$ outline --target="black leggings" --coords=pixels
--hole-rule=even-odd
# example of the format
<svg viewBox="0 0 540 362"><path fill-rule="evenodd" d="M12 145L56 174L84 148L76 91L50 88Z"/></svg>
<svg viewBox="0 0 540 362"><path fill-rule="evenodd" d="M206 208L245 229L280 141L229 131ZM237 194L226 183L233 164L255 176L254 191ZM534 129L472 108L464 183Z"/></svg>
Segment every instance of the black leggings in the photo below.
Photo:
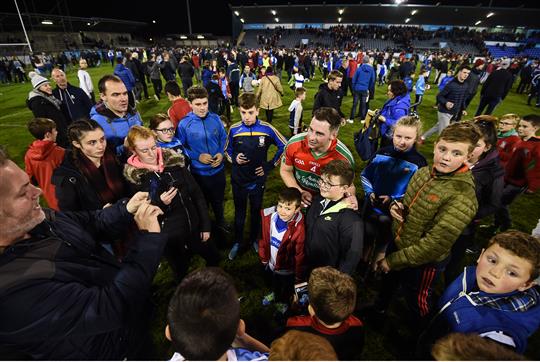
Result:
<svg viewBox="0 0 540 362"><path fill-rule="evenodd" d="M272 123L273 118L273 114L274 110L267 109L265 110L266 116L266 120L268 123Z"/></svg>

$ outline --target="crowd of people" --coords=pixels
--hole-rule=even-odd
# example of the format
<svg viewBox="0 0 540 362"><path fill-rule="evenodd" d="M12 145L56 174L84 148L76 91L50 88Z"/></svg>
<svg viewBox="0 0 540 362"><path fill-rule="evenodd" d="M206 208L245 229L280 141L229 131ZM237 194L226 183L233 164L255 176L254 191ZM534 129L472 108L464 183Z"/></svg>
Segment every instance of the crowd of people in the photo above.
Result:
<svg viewBox="0 0 540 362"><path fill-rule="evenodd" d="M110 50L111 73L99 78L95 91L84 57L79 58L78 87L69 81L62 67L53 67L49 74L37 70L28 74L32 86L26 103L35 116L27 124L34 139L25 156L24 171L0 148L0 352L14 359L154 359L147 319L152 313L148 293L162 257L169 263L178 286L168 305L166 336L175 350L172 360L342 360L361 359L365 340L365 325L376 326L384 322L399 290L405 299L401 324L411 335L404 358L522 358L528 339L540 326L540 230L530 233L511 229L510 204L523 193L535 193L540 187L540 118L539 114L491 116L492 111L504 100L518 77L519 89L540 97L538 59L494 59L442 53L401 54L360 50L345 53L318 49L243 50L239 49L155 49ZM218 267L221 260L220 248L228 251L227 257L233 264L241 253L256 252L267 283L262 305L275 307L282 333L269 347L248 334L240 314L240 300L233 278ZM416 108L430 88L436 89L437 124L424 134ZM171 102L169 110L144 121L137 110L139 102L151 96L147 83L152 83L155 98L167 97ZM288 108L290 136L288 140L273 124L275 111L282 112L284 72L295 97ZM343 126L357 129L354 145L367 164L361 172L339 132ZM375 302L359 307L357 286L369 279L378 283ZM480 221L493 215L496 232L485 246L475 239ZM416 147L437 132L431 168ZM224 201L227 182L231 185L235 216L232 227L225 218ZM269 173L278 171L282 182L277 195L265 192ZM379 87L388 97L381 109L371 112L369 104ZM303 82L315 81L316 68L324 77L316 93L308 95ZM474 117L467 116L468 105L479 91L481 101ZM201 255L207 266L188 273L193 255ZM341 105L349 90L354 102L350 115L345 114ZM467 250L477 256L477 265L463 267ZM303 104L307 96L314 98L311 114ZM434 290L439 281L447 287L439 298ZM231 113L238 112L241 121L231 125ZM42 193L49 208L42 208L38 202ZM275 206L262 208L265 197ZM249 231L245 232L249 201Z"/></svg>

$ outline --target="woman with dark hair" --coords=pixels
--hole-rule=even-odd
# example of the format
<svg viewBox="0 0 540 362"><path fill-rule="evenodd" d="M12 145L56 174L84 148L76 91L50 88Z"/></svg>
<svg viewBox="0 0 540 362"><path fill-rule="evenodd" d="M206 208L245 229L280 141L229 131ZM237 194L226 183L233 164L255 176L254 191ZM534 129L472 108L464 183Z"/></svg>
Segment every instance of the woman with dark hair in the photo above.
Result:
<svg viewBox="0 0 540 362"><path fill-rule="evenodd" d="M97 210L113 203L126 196L126 191L121 166L117 159L113 150L107 147L107 143L103 129L96 121L91 119L73 122L68 128L68 136L73 150L66 150L63 162L53 173L52 182L55 186L59 210L64 211Z"/></svg>
<svg viewBox="0 0 540 362"><path fill-rule="evenodd" d="M266 121L270 123L272 122L274 109L281 107L282 105L283 88L279 79L273 73L273 68L270 66L266 68L264 76L260 79L260 83L256 93L256 95L259 100L260 108L264 109L266 114Z"/></svg>
<svg viewBox="0 0 540 362"><path fill-rule="evenodd" d="M453 281L463 270L462 265L462 260L466 250L468 248L473 252L481 250L479 246L474 245L474 238L477 226L480 222L480 220L493 214L501 207L501 197L504 186L504 170L500 163L497 147L497 131L496 126L498 118L488 115L482 115L476 117L472 120L481 136L468 161L467 164L472 173L474 178L476 195L478 202L478 210L472 222L465 229L454 244L451 253L451 258L445 272L445 280L449 283Z"/></svg>
<svg viewBox="0 0 540 362"><path fill-rule="evenodd" d="M381 137L381 147L389 146L392 145L392 131L395 124L400 118L409 114L410 102L410 97L405 84L402 80L394 80L389 83L387 93L388 99L383 106L380 112L379 121L381 123L380 127Z"/></svg>

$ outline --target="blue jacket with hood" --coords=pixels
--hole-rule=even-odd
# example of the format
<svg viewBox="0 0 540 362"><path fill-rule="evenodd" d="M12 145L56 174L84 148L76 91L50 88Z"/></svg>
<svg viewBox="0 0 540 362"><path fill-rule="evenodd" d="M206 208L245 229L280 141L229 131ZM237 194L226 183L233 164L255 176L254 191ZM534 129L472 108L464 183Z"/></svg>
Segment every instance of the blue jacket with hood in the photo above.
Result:
<svg viewBox="0 0 540 362"><path fill-rule="evenodd" d="M393 98L386 101L381 110L381 115L386 118L386 122L382 123L380 129L381 135L388 137L392 137L392 129L394 125L400 118L409 114L410 102L410 97L408 92L406 94L399 96Z"/></svg>
<svg viewBox="0 0 540 362"><path fill-rule="evenodd" d="M352 81L352 87L354 91L367 91L374 88L375 82L375 72L372 66L368 64L364 63L359 66L354 74Z"/></svg>
<svg viewBox="0 0 540 362"><path fill-rule="evenodd" d="M124 83L126 87L128 92L135 88L136 81L134 76L130 69L125 66L122 64L117 64L114 70L114 75L118 76L123 82Z"/></svg>

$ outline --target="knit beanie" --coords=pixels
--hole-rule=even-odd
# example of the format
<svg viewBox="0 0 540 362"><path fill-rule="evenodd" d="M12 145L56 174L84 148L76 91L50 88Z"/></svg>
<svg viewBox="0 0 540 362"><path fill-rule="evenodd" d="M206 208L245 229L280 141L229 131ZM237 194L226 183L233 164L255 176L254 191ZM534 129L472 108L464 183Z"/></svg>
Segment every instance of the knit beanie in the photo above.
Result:
<svg viewBox="0 0 540 362"><path fill-rule="evenodd" d="M31 78L31 81L33 88L37 90L41 85L48 83L50 83L48 79L44 77L33 71L29 73L29 77Z"/></svg>
<svg viewBox="0 0 540 362"><path fill-rule="evenodd" d="M486 63L485 62L483 59L477 59L474 64L474 67L477 67Z"/></svg>

